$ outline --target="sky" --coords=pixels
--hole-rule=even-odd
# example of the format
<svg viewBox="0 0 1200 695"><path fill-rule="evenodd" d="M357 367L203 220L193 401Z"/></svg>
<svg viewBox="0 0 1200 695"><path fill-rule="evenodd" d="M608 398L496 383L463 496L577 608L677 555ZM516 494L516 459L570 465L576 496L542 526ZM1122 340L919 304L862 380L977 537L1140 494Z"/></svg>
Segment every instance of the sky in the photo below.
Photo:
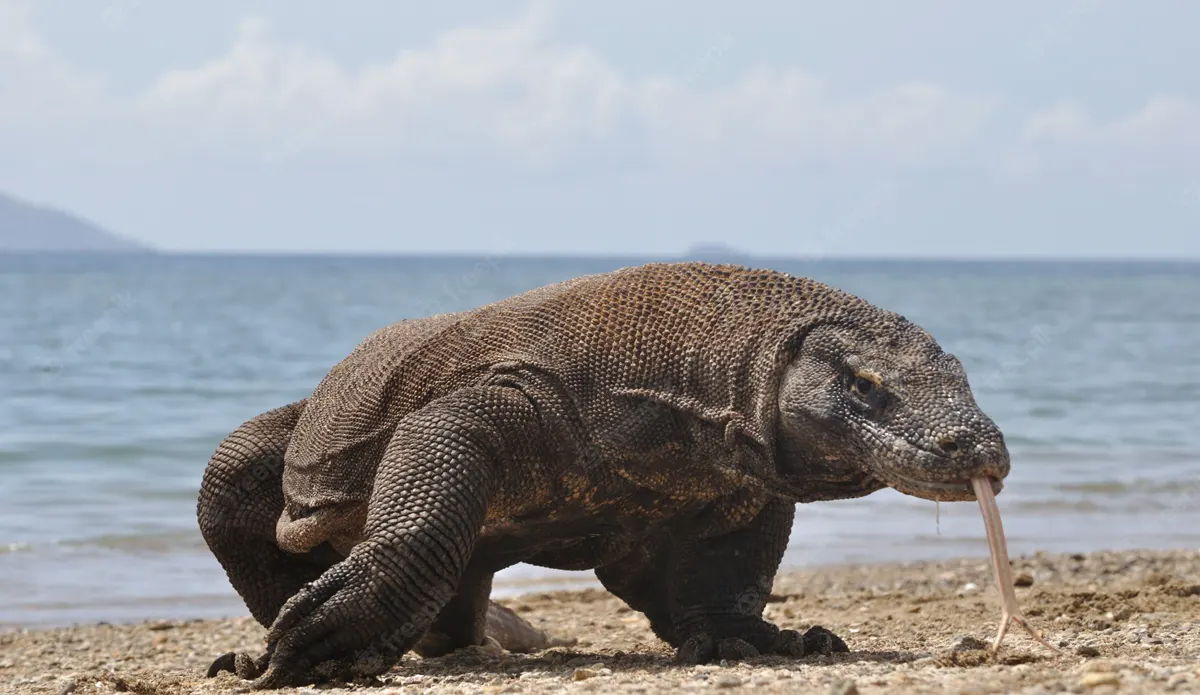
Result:
<svg viewBox="0 0 1200 695"><path fill-rule="evenodd" d="M74 212L114 231L169 251L221 251L679 254L694 244L723 244L762 255L909 257L1200 257L1200 3L1104 1L969 3L942 1L817 3L794 0L591 2L464 0L440 4L390 0L209 0L204 3L152 3L145 0L0 0L0 191Z"/></svg>

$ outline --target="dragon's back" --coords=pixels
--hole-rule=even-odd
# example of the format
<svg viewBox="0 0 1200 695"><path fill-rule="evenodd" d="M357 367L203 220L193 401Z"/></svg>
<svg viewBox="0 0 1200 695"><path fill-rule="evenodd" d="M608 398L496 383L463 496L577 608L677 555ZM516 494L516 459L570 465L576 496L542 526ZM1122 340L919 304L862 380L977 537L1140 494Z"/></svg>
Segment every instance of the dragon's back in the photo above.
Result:
<svg viewBox="0 0 1200 695"><path fill-rule="evenodd" d="M630 422L630 411L639 399L657 401L727 425L732 421L752 437L762 439L762 385L772 380L777 351L801 321L811 319L814 312L839 311L859 300L815 282L772 271L702 263L648 264L545 286L468 311L400 322L373 333L329 373L311 396L288 449L284 485L290 503L312 508L365 500L370 494L373 471L399 419L456 389L480 384L502 372L517 372L565 396L591 436L602 444Z"/></svg>

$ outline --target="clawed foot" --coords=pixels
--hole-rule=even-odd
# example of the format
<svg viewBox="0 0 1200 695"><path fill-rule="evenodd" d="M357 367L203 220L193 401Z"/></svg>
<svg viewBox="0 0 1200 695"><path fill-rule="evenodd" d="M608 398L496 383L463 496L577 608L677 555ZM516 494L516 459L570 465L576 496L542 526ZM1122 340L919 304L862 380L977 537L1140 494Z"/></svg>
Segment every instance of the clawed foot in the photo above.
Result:
<svg viewBox="0 0 1200 695"><path fill-rule="evenodd" d="M363 544L315 581L307 585L284 605L267 635L268 651L257 659L243 653L232 653L221 656L209 667L209 677L226 670L252 682L252 689L269 689L310 684L329 680L348 681L385 673L427 628L434 616L399 618L405 606L381 572L381 565L387 567Z"/></svg>
<svg viewBox="0 0 1200 695"><path fill-rule="evenodd" d="M212 678L223 672L230 672L245 680L253 680L259 677L265 671L273 650L269 650L260 657L256 659L243 652L236 653L232 652L224 654L213 661L206 674L207 678Z"/></svg>
<svg viewBox="0 0 1200 695"><path fill-rule="evenodd" d="M732 637L716 640L710 635L703 633L693 635L680 646L675 657L675 664L694 665L719 660L737 661L767 654L774 654L798 658L815 654L830 655L837 652L848 652L849 648L844 641L823 627L815 626L802 635L794 630L779 630L768 644L761 639L752 640L759 642L759 647L744 638Z"/></svg>
<svg viewBox="0 0 1200 695"><path fill-rule="evenodd" d="M802 636L805 654L818 654L830 656L834 653L849 653L849 648L845 641L829 630L820 626L813 626Z"/></svg>

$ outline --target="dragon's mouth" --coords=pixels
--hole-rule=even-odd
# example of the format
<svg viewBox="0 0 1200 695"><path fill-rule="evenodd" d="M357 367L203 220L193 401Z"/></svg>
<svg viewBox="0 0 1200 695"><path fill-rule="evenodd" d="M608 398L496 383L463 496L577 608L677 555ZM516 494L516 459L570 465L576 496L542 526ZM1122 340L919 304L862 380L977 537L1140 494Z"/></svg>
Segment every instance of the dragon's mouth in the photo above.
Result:
<svg viewBox="0 0 1200 695"><path fill-rule="evenodd" d="M993 493L999 493L1003 487L1002 479L1008 472L1007 458L959 460L926 450L906 440L874 428L870 431L876 442L883 444L875 449L885 453L877 458L871 467L876 477L901 493L933 501L973 501L977 499L971 480L976 477L988 477L992 482Z"/></svg>
<svg viewBox="0 0 1200 695"><path fill-rule="evenodd" d="M977 499L972 483L970 478L950 481L935 481L921 480L892 471L886 477L889 486L905 494L934 501L972 501ZM993 494L999 493L1003 488L1003 481L993 476L989 476Z"/></svg>
<svg viewBox="0 0 1200 695"><path fill-rule="evenodd" d="M864 496L887 486L882 480L862 472L853 477L841 479L815 479L809 475L795 480L786 476L782 478L782 484L778 489L778 494L797 503L850 499Z"/></svg>

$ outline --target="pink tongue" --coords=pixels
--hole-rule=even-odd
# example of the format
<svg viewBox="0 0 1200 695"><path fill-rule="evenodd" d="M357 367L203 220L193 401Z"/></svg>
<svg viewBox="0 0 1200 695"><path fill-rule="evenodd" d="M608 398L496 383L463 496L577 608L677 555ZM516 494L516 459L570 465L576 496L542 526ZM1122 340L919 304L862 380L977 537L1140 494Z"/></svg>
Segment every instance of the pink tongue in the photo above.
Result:
<svg viewBox="0 0 1200 695"><path fill-rule="evenodd" d="M991 480L986 477L975 477L972 481L986 529L995 579L1001 596L1002 614L999 630L992 647L993 652L998 649L1006 633L1010 621L1019 625L1027 631L1034 639L1047 648L1058 653L1062 652L1044 640L1040 634L1029 625L1018 606L1004 532L999 511L992 488Z"/></svg>

